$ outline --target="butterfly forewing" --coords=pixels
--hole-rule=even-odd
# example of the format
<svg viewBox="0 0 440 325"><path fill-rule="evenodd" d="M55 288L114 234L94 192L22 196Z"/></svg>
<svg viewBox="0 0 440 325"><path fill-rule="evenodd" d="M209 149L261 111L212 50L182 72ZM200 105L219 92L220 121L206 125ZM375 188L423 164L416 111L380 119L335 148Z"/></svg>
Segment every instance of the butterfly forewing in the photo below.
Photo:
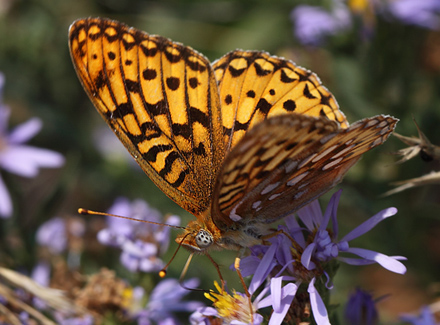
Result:
<svg viewBox="0 0 440 325"><path fill-rule="evenodd" d="M340 110L333 96L321 83L318 77L313 73L295 65L290 61L270 55L264 52L235 50L212 64L218 81L222 110L223 122L226 133L225 139L228 147L233 147L248 130L266 118L281 114L297 113L313 116L324 116L339 123L342 128L348 127L348 123L344 115Z"/></svg>
<svg viewBox="0 0 440 325"><path fill-rule="evenodd" d="M385 141L394 129L397 119L382 115L357 122L345 129L340 129L336 122L321 118L315 118L303 115L291 114L271 118L261 123L246 134L227 156L216 185L212 210L213 219L220 229L227 229L236 221L248 222L257 221L264 223L270 223L295 211L326 192L337 184L352 165L358 161L362 154Z"/></svg>
<svg viewBox="0 0 440 325"><path fill-rule="evenodd" d="M210 63L206 58L192 49L159 36L150 35L115 21L97 18L77 20L70 28L70 45L71 55L77 72L89 96L100 113L150 178L154 181L159 188L184 208L196 215L207 209L210 205L213 183L225 154L220 107L216 82Z"/></svg>

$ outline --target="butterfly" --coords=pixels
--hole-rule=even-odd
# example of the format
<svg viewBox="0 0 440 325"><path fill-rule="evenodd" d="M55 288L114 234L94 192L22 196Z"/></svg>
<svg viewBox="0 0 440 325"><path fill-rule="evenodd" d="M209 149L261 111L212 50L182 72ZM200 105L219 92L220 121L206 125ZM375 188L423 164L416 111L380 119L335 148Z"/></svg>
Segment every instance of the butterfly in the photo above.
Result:
<svg viewBox="0 0 440 325"><path fill-rule="evenodd" d="M322 84L315 74L285 59L273 56L265 52L234 50L211 64L206 57L189 47L160 36L151 35L116 21L100 18L88 18L75 21L70 27L69 42L71 57L80 81L97 110L144 171L161 190L183 208L196 217L175 240L194 253L207 253L211 249L239 249L261 243L263 237L270 233L269 224L294 212L331 189L360 158L362 154L383 143L393 131L398 120L390 116L380 115L349 124L333 96Z"/></svg>

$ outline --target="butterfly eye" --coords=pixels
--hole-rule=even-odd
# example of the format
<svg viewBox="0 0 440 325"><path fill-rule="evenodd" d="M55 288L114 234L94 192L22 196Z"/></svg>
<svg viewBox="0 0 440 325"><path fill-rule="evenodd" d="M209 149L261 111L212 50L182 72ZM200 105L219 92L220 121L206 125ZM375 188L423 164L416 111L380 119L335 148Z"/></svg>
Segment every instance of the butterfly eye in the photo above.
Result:
<svg viewBox="0 0 440 325"><path fill-rule="evenodd" d="M197 244L200 248L205 248L210 246L213 242L213 238L211 234L207 231L203 229L201 229L197 234L195 239Z"/></svg>

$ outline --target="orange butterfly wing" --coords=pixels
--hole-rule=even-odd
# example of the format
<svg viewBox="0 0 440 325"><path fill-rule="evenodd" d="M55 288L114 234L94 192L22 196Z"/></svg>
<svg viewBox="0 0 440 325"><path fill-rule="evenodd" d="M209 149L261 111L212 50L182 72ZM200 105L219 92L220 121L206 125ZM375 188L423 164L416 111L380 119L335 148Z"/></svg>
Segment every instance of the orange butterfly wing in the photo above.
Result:
<svg viewBox="0 0 440 325"><path fill-rule="evenodd" d="M184 208L195 215L199 215L210 206L213 185L225 153L220 107L216 82L210 63L206 58L192 49L159 36L150 35L112 20L96 18L75 21L70 28L70 50L73 62L79 78L93 103L101 115L145 172L162 191Z"/></svg>
<svg viewBox="0 0 440 325"><path fill-rule="evenodd" d="M234 50L212 64L218 82L222 111L222 119L225 131L225 139L227 148L233 147L247 131L265 119L278 115L295 113L308 115L317 117L322 116L335 121L343 128L348 127L348 122L331 93L322 85L320 79L313 73L296 65L290 61L270 55L266 52Z"/></svg>

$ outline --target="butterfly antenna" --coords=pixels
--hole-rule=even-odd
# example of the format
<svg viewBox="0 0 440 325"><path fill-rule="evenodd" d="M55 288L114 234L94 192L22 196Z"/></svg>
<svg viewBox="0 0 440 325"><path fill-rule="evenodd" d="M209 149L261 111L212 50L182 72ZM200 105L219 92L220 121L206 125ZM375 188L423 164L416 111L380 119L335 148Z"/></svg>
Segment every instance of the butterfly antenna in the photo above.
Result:
<svg viewBox="0 0 440 325"><path fill-rule="evenodd" d="M185 229L185 227L177 226L161 223L146 220L142 220L134 218L117 215L109 213L99 212L81 208L78 208L78 213L82 215L93 215L108 216L120 218L134 221L146 223L153 224L161 226L164 226L177 229Z"/></svg>
<svg viewBox="0 0 440 325"><path fill-rule="evenodd" d="M177 253L181 247L183 242L185 239L190 233L187 233L179 243L179 244L173 255L169 261L165 266L165 267L160 270L159 272L159 276L162 278L166 276L167 272L168 271L166 271L169 266L174 259ZM181 228L186 229L183 227L178 227ZM188 262L187 263L188 265Z"/></svg>

